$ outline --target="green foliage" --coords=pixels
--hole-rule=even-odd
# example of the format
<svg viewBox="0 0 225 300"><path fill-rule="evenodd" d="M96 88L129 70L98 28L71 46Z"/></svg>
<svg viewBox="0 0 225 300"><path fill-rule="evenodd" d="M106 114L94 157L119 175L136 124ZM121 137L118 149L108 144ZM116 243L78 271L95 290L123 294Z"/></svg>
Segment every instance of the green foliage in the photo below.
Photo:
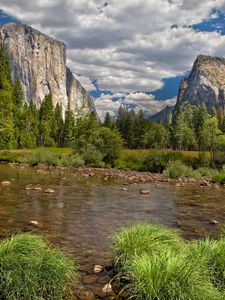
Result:
<svg viewBox="0 0 225 300"><path fill-rule="evenodd" d="M71 112L69 105L65 113L65 120L63 132L63 146L66 147L71 147L74 143L74 139L75 121L74 116L72 110Z"/></svg>
<svg viewBox="0 0 225 300"><path fill-rule="evenodd" d="M212 178L212 181L216 183L225 184L225 173L220 173L216 175L215 174Z"/></svg>
<svg viewBox="0 0 225 300"><path fill-rule="evenodd" d="M50 94L45 97L41 104L40 111L39 116L40 114L40 120L39 145L41 146L45 146L47 147L56 145L55 144L54 138L55 132L55 123L53 105L52 99L52 95Z"/></svg>
<svg viewBox="0 0 225 300"><path fill-rule="evenodd" d="M165 228L161 226L149 224L138 224L126 229L123 229L113 237L114 256L114 262L118 272L117 278L122 286L122 295L129 299L146 300L154 300L158 299L165 300L172 300L177 299L184 300L188 299L193 300L209 300L213 299L218 300L223 300L225 293L225 239L222 237L216 241L212 241L208 239L190 242L183 240L177 232Z"/></svg>
<svg viewBox="0 0 225 300"><path fill-rule="evenodd" d="M12 91L10 82L6 77L6 76L2 71L0 74L0 148L10 148L13 146L14 130L13 108Z"/></svg>
<svg viewBox="0 0 225 300"><path fill-rule="evenodd" d="M14 300L19 299L28 299L26 300L39 299L60 300L66 297L66 299L72 299L72 290L71 285L78 279L78 273L77 262L69 255L62 252L58 249L47 244L44 239L39 236L27 233L23 234L17 234L0 243L0 292L2 299L10 299Z"/></svg>
<svg viewBox="0 0 225 300"><path fill-rule="evenodd" d="M162 125L158 124L153 124L151 128L145 133L144 137L144 141L146 148L155 149L160 149L165 148L166 144L167 133L165 128Z"/></svg>
<svg viewBox="0 0 225 300"><path fill-rule="evenodd" d="M81 156L85 163L85 165L92 166L104 166L104 164L109 164L113 165L115 160L118 158L122 149L122 140L118 132L105 127L101 127L96 121L96 119L91 115L85 118L78 120L75 129L75 151Z"/></svg>
<svg viewBox="0 0 225 300"><path fill-rule="evenodd" d="M181 177L188 177L193 176L193 170L191 167L187 166L184 164L179 160L177 161L169 161L166 168L163 173L166 177L174 178Z"/></svg>

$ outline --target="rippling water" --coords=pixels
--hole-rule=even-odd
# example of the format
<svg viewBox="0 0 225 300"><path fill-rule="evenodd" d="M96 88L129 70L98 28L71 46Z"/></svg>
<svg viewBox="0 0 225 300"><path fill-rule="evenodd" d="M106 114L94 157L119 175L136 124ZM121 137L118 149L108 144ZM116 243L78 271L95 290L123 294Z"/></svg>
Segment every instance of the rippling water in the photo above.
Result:
<svg viewBox="0 0 225 300"><path fill-rule="evenodd" d="M86 177L72 170L60 170L39 172L31 168L23 169L0 165L0 181L7 180L11 182L10 186L1 187L0 194L0 236L4 237L9 234L20 231L28 231L32 230L48 237L51 241L68 250L80 259L82 279L83 284L97 293L108 278L92 276L92 269L95 264L109 265L112 257L110 242L110 237L114 231L122 227L139 221L156 222L180 229L185 238L201 237L207 235L217 236L221 228L225 223L225 188L216 189L192 186L178 187L168 184L140 184L127 186L128 191L123 191L123 180L106 180L102 177ZM26 186L30 184L36 187L40 186L43 190L26 190ZM55 189L55 193L47 194L42 191L47 188ZM149 195L141 195L139 191L145 189L151 190ZM40 226L36 228L29 224L31 220L39 222ZM216 226L209 223L214 219L220 223Z"/></svg>

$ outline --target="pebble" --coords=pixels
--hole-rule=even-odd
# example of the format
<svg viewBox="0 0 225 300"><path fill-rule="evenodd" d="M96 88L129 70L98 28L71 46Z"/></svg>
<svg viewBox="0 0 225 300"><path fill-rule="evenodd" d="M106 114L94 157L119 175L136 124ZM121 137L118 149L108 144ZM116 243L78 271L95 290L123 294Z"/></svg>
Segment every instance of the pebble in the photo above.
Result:
<svg viewBox="0 0 225 300"><path fill-rule="evenodd" d="M10 181L2 181L1 184L3 186L7 186L11 184Z"/></svg>
<svg viewBox="0 0 225 300"><path fill-rule="evenodd" d="M128 189L124 187L122 190L124 191L128 191Z"/></svg>
<svg viewBox="0 0 225 300"><path fill-rule="evenodd" d="M45 190L43 191L46 193L52 193L56 192L52 189L48 188Z"/></svg>
<svg viewBox="0 0 225 300"><path fill-rule="evenodd" d="M95 274L101 273L103 271L103 267L100 265L95 265L93 271Z"/></svg>
<svg viewBox="0 0 225 300"><path fill-rule="evenodd" d="M40 187L34 187L33 190L42 190L42 188Z"/></svg>
<svg viewBox="0 0 225 300"><path fill-rule="evenodd" d="M150 191L148 190L141 190L140 193L141 194L145 195L150 194Z"/></svg>
<svg viewBox="0 0 225 300"><path fill-rule="evenodd" d="M210 224L215 225L219 224L217 223L219 222L215 220L211 220L210 223Z"/></svg>
<svg viewBox="0 0 225 300"><path fill-rule="evenodd" d="M102 290L103 293L106 294L112 293L113 289L112 290L112 286L109 282L108 284L105 284Z"/></svg>
<svg viewBox="0 0 225 300"><path fill-rule="evenodd" d="M39 226L39 225L38 221L33 220L29 222L31 223L30 224L35 226Z"/></svg>

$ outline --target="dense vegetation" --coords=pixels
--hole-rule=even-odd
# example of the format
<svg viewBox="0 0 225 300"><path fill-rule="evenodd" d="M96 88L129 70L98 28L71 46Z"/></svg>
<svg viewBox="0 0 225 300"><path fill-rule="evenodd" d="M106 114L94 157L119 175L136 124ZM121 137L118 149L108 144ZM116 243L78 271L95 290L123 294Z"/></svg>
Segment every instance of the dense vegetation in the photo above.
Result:
<svg viewBox="0 0 225 300"><path fill-rule="evenodd" d="M183 240L176 231L170 230L158 225L150 224L139 224L123 230L114 236L113 241L115 258L114 263L118 273L117 277L122 289L123 296L139 300L172 300L176 299L185 300L187 299L192 300L209 300L213 299L223 300L225 295L225 239L223 235L219 240L211 240L207 238L201 240L188 242Z"/></svg>
<svg viewBox="0 0 225 300"><path fill-rule="evenodd" d="M173 114L168 114L165 120L164 124L153 123L145 118L142 110L135 114L135 111L120 107L118 111L117 117L115 120L107 113L103 125L112 128L117 128L123 138L125 147L132 149L160 149L198 151L209 151L211 156L211 162L212 166L218 165L220 167L225 161L225 119L223 109L213 109L209 112L204 103L199 106L192 106L189 104L181 110L179 107L176 107Z"/></svg>
<svg viewBox="0 0 225 300"><path fill-rule="evenodd" d="M59 103L54 107L51 94L47 95L38 108L30 100L29 104L24 101L23 89L19 78L12 80L11 76L9 58L4 47L0 47L0 54L0 149L20 149L42 147L71 147L75 150L66 161L59 157L54 160L53 165L65 165L80 166L84 165L101 167L106 166L116 166L120 168L128 168L145 171L162 172L166 169L169 161L179 161L183 164L193 169L210 166L221 169L225 161L225 118L222 109L207 111L206 106L203 104L198 107L188 105L181 111L178 106L172 115L167 116L164 125L153 123L146 119L142 111L136 112L120 106L117 115L114 119L107 113L103 123L99 122L94 114L89 115L75 119L73 112L68 105L63 118L62 108ZM164 151L171 150L185 150L210 151L210 163L200 153L198 159L192 160L184 158L180 153L175 154L170 151ZM135 158L128 155L124 158L120 156L122 146L132 149L153 149L161 151ZM35 152L36 158L32 156L31 163L39 157ZM186 167L185 173L191 174ZM168 171L166 175L172 173Z"/></svg>
<svg viewBox="0 0 225 300"><path fill-rule="evenodd" d="M19 299L28 299L26 300L39 299L58 300L67 299L73 299L72 287L78 278L78 273L77 262L69 255L62 252L58 249L48 245L42 237L27 233L15 235L5 240L0 243L0 298L5 300L10 299L14 300Z"/></svg>

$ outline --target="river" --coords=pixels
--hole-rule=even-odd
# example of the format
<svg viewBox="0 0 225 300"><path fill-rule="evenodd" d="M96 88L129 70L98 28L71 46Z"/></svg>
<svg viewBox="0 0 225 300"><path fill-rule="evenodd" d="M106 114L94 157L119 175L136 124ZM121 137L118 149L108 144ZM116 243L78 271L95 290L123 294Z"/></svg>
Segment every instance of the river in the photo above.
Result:
<svg viewBox="0 0 225 300"><path fill-rule="evenodd" d="M94 276L92 271L95 264L110 265L112 259L111 238L112 234L123 226L143 221L161 223L173 228L178 228L186 239L191 239L208 235L216 237L225 223L225 188L217 189L206 187L187 185L183 187L176 187L172 184L162 184L146 183L126 186L127 190L124 190L123 179L107 179L102 176L88 177L73 170L38 170L31 168L21 168L4 165L0 165L0 182L8 180L12 183L8 186L2 186L0 192L0 234L1 238L16 232L32 231L45 236L52 242L74 254L80 261L81 282L84 287L100 295L102 286L111 279L104 275L100 276ZM141 195L139 191L145 189L150 191L150 195ZM43 191L48 188L54 189L55 193L49 194ZM37 221L39 226L31 225L31 221ZM210 224L211 220L216 220L218 225Z"/></svg>

